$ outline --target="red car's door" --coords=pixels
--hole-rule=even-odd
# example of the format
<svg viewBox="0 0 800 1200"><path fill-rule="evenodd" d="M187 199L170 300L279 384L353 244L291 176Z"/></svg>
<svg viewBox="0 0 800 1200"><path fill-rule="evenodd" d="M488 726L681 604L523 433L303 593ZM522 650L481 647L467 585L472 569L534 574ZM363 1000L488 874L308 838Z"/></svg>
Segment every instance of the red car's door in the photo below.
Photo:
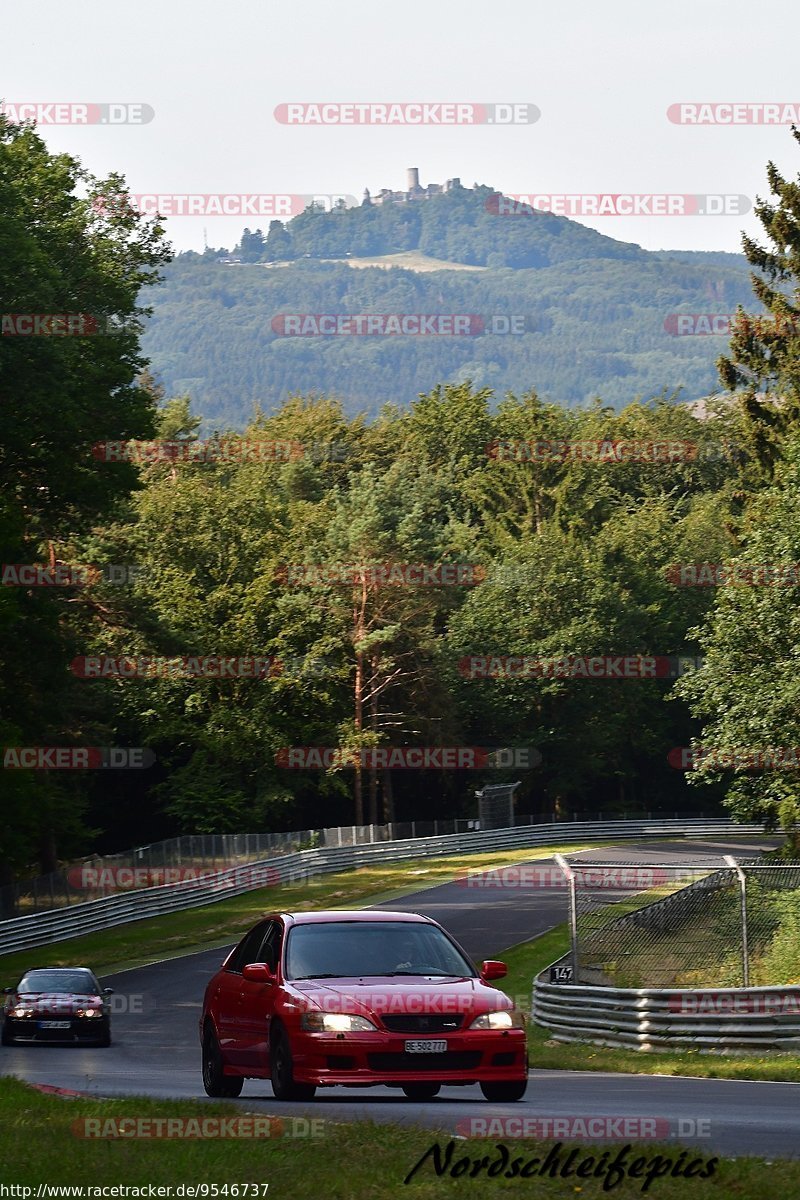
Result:
<svg viewBox="0 0 800 1200"><path fill-rule="evenodd" d="M246 1055L247 1037L244 1026L242 1009L243 991L242 967L248 963L255 961L270 922L262 922L247 934L230 958L224 971L219 974L215 993L211 998L211 1005L215 1014L220 1045L224 1059L230 1066L242 1066Z"/></svg>
<svg viewBox="0 0 800 1200"><path fill-rule="evenodd" d="M243 978L241 982L241 1021L243 1056L241 1063L265 1075L268 1069L269 1030L279 991L279 982L255 982ZM274 973L280 960L283 931L281 921L275 920L268 922L258 954L248 962L267 964Z"/></svg>

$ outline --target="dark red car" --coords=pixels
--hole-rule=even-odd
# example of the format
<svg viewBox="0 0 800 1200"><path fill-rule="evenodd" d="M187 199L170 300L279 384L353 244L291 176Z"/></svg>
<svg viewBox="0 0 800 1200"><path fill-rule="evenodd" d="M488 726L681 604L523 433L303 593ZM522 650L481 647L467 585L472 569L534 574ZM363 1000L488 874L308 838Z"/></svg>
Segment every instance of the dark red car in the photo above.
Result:
<svg viewBox="0 0 800 1200"><path fill-rule="evenodd" d="M433 1098L443 1085L479 1084L486 1099L501 1102L521 1099L528 1085L525 1021L510 999L488 983L507 974L503 962L484 961L480 974L454 940L434 921L415 914L371 911L328 911L271 915L253 928L230 954L206 988L200 1025L204 1090L210 1096L239 1096L245 1078L270 1078L276 1099L311 1100L317 1087L338 1086L365 1087L379 1085L400 1088L412 1100Z"/></svg>
<svg viewBox="0 0 800 1200"><path fill-rule="evenodd" d="M14 988L5 988L4 1017L0 1040L5 1047L19 1040L83 1042L107 1048L111 1043L109 997L114 989L102 987L92 971L87 968L44 968L28 970Z"/></svg>

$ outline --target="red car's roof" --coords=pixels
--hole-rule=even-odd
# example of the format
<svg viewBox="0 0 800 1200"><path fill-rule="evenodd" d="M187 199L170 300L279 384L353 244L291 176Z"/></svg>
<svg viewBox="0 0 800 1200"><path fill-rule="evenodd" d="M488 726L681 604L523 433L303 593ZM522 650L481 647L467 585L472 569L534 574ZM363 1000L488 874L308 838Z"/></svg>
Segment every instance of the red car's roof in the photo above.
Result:
<svg viewBox="0 0 800 1200"><path fill-rule="evenodd" d="M401 912L358 910L325 910L323 911L297 912L278 914L286 920L299 924L313 923L350 922L360 922L403 921L415 923L435 923L427 917L415 913Z"/></svg>

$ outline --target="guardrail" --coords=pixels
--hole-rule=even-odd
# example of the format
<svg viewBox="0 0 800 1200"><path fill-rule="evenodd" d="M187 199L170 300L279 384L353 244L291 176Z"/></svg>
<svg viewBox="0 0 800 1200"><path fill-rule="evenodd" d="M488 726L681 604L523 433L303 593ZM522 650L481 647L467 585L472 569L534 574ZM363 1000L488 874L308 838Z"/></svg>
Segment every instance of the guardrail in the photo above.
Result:
<svg viewBox="0 0 800 1200"><path fill-rule="evenodd" d="M683 1048L717 1051L769 1049L796 1050L800 1047L800 987L765 987L718 989L629 989L590 985L548 983L549 969L534 981L532 1015L536 1023L549 1030L555 1041L588 1042L603 1046L638 1049L643 1051Z"/></svg>
<svg viewBox="0 0 800 1200"><path fill-rule="evenodd" d="M188 834L104 855L93 855L61 864L56 871L0 885L0 921L102 898L121 888L149 887L176 880L175 867L185 875L221 871L247 863L259 863L304 849L351 846L377 842L390 842L498 828L498 822L489 823L470 818L437 819L357 825L303 831L211 834ZM609 818L601 812L572 812L558 819L562 822L629 820L627 811ZM549 816L514 813L513 827L553 823ZM678 819L679 813L638 812L629 816L640 821ZM707 820L707 813L698 813L694 819Z"/></svg>
<svg viewBox="0 0 800 1200"><path fill-rule="evenodd" d="M211 873L203 878L137 890L0 922L0 954L29 949L118 925L204 905L265 886L264 872L273 872L265 881L273 885L377 863L496 850L532 848L577 842L682 836L699 838L726 835L756 835L763 832L761 826L736 823L726 819L645 819L621 821L551 823L420 838L305 850Z"/></svg>

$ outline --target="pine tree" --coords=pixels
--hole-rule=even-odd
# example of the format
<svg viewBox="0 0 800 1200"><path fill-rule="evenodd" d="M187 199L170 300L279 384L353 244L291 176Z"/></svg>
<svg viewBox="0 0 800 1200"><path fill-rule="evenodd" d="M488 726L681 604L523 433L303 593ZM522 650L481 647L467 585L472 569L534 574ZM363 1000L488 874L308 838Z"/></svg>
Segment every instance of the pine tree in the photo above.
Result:
<svg viewBox="0 0 800 1200"><path fill-rule="evenodd" d="M751 275L754 295L767 311L762 315L746 314L740 305L733 325L729 357L723 355L716 361L720 379L729 391L738 393L751 448L765 475L770 478L784 437L788 430L796 428L800 414L800 175L796 183L787 181L770 161L767 176L773 199L769 201L757 200L755 211L771 244L767 247L743 234L742 245L747 260L756 270ZM800 131L793 125L792 134L800 144Z"/></svg>

